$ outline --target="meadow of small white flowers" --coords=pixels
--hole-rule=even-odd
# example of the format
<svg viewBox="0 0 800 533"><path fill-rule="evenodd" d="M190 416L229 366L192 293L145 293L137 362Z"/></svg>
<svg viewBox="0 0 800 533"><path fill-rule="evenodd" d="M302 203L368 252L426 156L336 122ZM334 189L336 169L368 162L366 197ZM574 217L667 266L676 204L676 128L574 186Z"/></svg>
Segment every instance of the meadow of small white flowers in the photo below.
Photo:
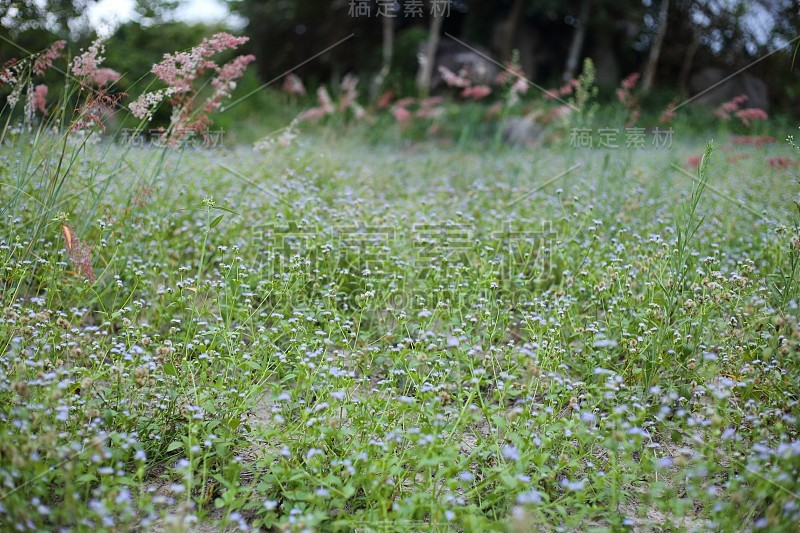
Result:
<svg viewBox="0 0 800 533"><path fill-rule="evenodd" d="M628 529L793 531L800 520L800 444L797 440L800 274L797 147L766 136L734 136L731 131L765 132L767 113L743 110L736 99L724 105L718 145L687 137L647 148L641 127L638 144L592 149L592 130L574 128L571 143L562 129L573 123L586 125L595 112L592 65L588 60L581 78L557 91L574 103L551 108L546 145L523 150L481 145L486 125L464 125L457 148L409 143L415 119L432 140L465 109L463 103L405 98L383 106L396 122L381 143L346 121L344 111L373 124L379 114L358 104L357 77L344 77L336 106L324 86L318 89L319 104L253 147L223 145L223 130L212 130L212 114L222 111L254 56L243 55L218 65L217 55L239 49L248 39L219 32L187 51L168 54L151 71L163 86L131 99L115 85L123 75L105 66L101 39L67 62L63 89L39 83L65 50L65 42L1 67L0 88L8 89L0 138L0 520L2 530L139 530L440 531ZM630 75L618 94L623 110L610 115L633 125L641 116ZM172 108L168 127L145 130L162 104ZM515 81L505 104L491 113L512 112L525 85ZM469 98L485 99L492 89L473 86ZM675 120L674 102L660 124ZM311 118L330 122L314 132Z"/></svg>
<svg viewBox="0 0 800 533"><path fill-rule="evenodd" d="M507 150L498 152L377 147L331 138L272 144L268 150L67 146L48 154L21 129L7 135L0 160L0 298L0 522L7 530L190 530L207 525L232 529L439 531L637 529L793 531L800 519L798 271L797 182L791 170L763 165L763 149L718 141L697 169L682 166L686 156L703 150L704 140L685 140L664 151ZM789 154L791 146L769 145L772 155ZM47 177L66 172L57 192Z"/></svg>

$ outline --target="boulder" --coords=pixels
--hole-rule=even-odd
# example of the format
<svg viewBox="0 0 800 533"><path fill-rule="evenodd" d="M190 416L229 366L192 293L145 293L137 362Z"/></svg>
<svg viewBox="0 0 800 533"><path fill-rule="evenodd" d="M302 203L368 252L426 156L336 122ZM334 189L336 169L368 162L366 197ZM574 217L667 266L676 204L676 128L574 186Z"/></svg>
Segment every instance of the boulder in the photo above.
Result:
<svg viewBox="0 0 800 533"><path fill-rule="evenodd" d="M471 80L474 85L491 85L499 72L497 65L487 58L491 57L489 50L479 45L469 44L469 48L458 42L443 36L437 49L435 62L431 77L431 90L435 90L445 84L439 71L441 65L458 75L465 68L468 73L467 77ZM425 60L425 53L427 42L420 45L419 55L421 63Z"/></svg>
<svg viewBox="0 0 800 533"><path fill-rule="evenodd" d="M717 67L705 67L693 75L689 81L690 93L697 97L692 101L699 105L713 106L715 107L740 95L745 95L749 98L744 102L743 107L768 110L768 91L766 83L762 80L746 72L742 72L722 82L728 76L733 73Z"/></svg>

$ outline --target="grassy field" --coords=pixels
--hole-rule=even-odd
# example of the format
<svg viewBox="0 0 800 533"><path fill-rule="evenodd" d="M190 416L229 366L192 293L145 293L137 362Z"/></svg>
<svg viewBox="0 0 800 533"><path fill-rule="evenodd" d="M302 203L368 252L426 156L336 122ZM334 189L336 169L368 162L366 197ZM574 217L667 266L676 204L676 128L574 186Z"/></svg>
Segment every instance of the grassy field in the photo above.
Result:
<svg viewBox="0 0 800 533"><path fill-rule="evenodd" d="M800 521L799 288L798 168L771 158L796 158L796 150L782 142L755 147L718 133L713 150L703 138L676 138L669 149L577 149L563 143L530 150L400 143L368 145L337 131L304 136L290 146L257 153L245 145L218 150L125 148L110 145L78 146L30 137L23 131L7 136L0 158L0 522L3 530L137 530L430 531L745 530L794 531Z"/></svg>

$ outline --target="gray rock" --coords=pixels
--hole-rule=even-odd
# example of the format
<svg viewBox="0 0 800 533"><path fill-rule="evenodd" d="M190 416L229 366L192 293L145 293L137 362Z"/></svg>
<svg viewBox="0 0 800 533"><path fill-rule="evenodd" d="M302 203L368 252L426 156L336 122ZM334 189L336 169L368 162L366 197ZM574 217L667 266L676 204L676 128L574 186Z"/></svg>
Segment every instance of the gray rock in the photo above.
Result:
<svg viewBox="0 0 800 533"><path fill-rule="evenodd" d="M528 115L521 117L510 117L504 120L501 125L503 133L503 140L507 143L512 145L529 147L537 144L543 132L543 128L537 123L535 115Z"/></svg>
<svg viewBox="0 0 800 533"><path fill-rule="evenodd" d="M689 88L692 95L699 95L693 102L699 105L716 106L728 101L735 97L743 94L749 97L742 107L768 110L768 89L764 81L745 72L740 73L722 82L725 78L733 73L717 67L705 67L691 77L689 81Z"/></svg>

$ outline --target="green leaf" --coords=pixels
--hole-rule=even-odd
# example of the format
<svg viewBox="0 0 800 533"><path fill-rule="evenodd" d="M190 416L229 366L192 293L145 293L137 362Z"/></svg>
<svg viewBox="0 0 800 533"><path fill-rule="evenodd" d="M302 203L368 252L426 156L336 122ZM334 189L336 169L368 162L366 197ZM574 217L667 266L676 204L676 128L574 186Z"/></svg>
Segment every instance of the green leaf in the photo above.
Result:
<svg viewBox="0 0 800 533"><path fill-rule="evenodd" d="M211 222L210 227L212 229L216 227L221 221L223 219L224 215L219 215Z"/></svg>
<svg viewBox="0 0 800 533"><path fill-rule="evenodd" d="M241 216L241 214L231 209L224 207L216 205L212 207L214 208L213 209L226 212L232 214L239 216Z"/></svg>
<svg viewBox="0 0 800 533"><path fill-rule="evenodd" d="M94 474L90 473L87 473L82 475L77 478L77 482L82 483L88 483L97 481L98 479Z"/></svg>
<svg viewBox="0 0 800 533"><path fill-rule="evenodd" d="M183 446L183 443L178 441L174 441L167 447L167 452L171 452Z"/></svg>
<svg viewBox="0 0 800 533"><path fill-rule="evenodd" d="M178 375L177 370L173 363L169 362L167 362L163 364L163 370L166 375L177 376Z"/></svg>

